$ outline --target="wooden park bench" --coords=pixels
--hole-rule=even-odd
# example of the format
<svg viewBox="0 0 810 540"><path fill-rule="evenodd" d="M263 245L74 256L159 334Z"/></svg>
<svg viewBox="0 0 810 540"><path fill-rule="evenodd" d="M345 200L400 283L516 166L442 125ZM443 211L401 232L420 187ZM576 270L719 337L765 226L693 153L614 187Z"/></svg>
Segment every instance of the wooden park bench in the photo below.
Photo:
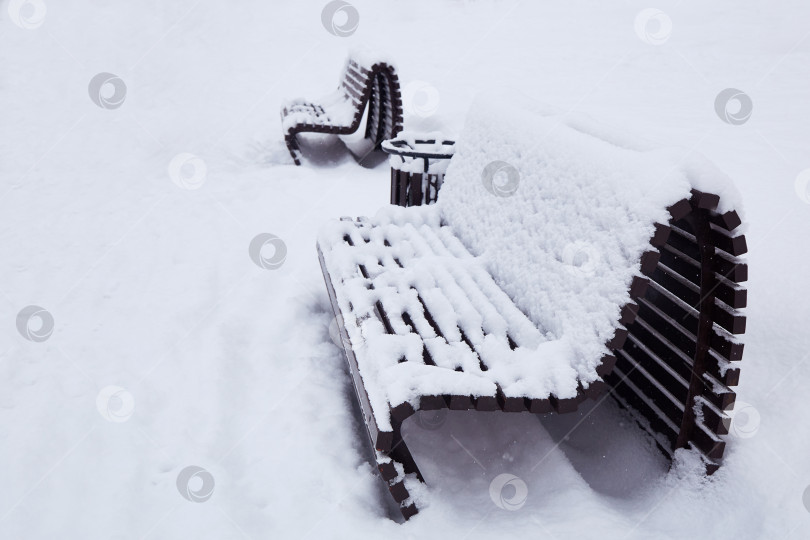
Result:
<svg viewBox="0 0 810 540"><path fill-rule="evenodd" d="M286 145L296 165L301 165L301 154L297 134L304 132L334 134L343 136L355 133L361 125L364 112L368 109L365 127L365 138L375 150L385 140L393 138L401 131L403 121L402 102L398 78L394 68L390 63L370 58L356 51L348 58L337 90L317 101L293 100L283 105L281 111L281 121Z"/></svg>
<svg viewBox="0 0 810 540"><path fill-rule="evenodd" d="M677 449L688 448L700 455L710 475L720 465L734 399L743 347L735 336L745 331L746 290L737 284L747 279L745 237L737 233L741 221L734 208L738 194L723 175L705 162L620 139L582 120L527 113L528 107L493 107L477 102L457 144L436 205L403 208L389 205L372 218L334 220L323 227L317 240L320 261L354 385L382 477L406 519L418 511L421 474L401 434L402 422L417 411L441 409L568 414L587 398L600 399L606 389L653 438L670 458Z"/></svg>

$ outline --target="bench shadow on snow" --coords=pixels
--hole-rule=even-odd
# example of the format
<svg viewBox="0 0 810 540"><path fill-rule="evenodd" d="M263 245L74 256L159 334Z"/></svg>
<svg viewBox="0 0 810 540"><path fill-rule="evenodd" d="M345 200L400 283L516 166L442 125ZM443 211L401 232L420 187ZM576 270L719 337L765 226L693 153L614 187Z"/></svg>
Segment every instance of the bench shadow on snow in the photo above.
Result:
<svg viewBox="0 0 810 540"><path fill-rule="evenodd" d="M525 503L530 515L541 513L562 492L589 492L609 506L637 502L667 475L668 464L647 435L610 399L597 404L590 401L581 405L579 412L564 415L465 411L424 411L409 418L403 426L403 435L429 486L433 500L439 498L442 505L449 504L456 511L480 515L497 510L491 499L491 483L501 474L515 475L527 484L529 495Z"/></svg>
<svg viewBox="0 0 810 540"><path fill-rule="evenodd" d="M385 161L388 156L383 152L378 150L374 151L362 141L345 141L336 135L311 133L300 133L298 137L306 165L318 168L322 167L333 168L346 162L355 162L364 168L373 169ZM351 152L360 157L355 158Z"/></svg>
<svg viewBox="0 0 810 540"><path fill-rule="evenodd" d="M608 398L601 401L585 401L577 412L568 414L547 414L541 416L540 421L543 427L565 455L573 467L595 492L608 496L623 499L631 499L655 480L663 477L668 472L669 464L650 438L614 400Z"/></svg>
<svg viewBox="0 0 810 540"><path fill-rule="evenodd" d="M428 484L432 498L440 498L454 506L464 506L478 512L491 510L492 504L488 495L488 488L494 476L506 472L525 478L530 487L539 485L548 486L550 492L570 486L572 474L579 477L594 494L619 502L638 499L667 474L668 462L653 445L652 441L614 401L608 398L598 402L586 401L576 413L535 415L527 412L515 413L464 411L420 411L403 423L403 435ZM376 475L375 460L343 351L331 339L328 326L324 324L321 339L335 346L335 359L343 376L343 396L351 408L351 430L360 461L367 461ZM381 480L374 485L379 506L370 511L398 522L404 521ZM312 308L327 321L331 321L331 310L327 303ZM534 491L531 502L541 508L548 495Z"/></svg>

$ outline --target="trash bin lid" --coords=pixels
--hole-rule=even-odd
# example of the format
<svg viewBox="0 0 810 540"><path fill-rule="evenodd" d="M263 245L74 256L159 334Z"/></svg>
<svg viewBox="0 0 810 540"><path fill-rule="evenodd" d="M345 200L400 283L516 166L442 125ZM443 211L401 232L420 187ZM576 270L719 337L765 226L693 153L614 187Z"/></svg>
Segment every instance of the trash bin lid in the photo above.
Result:
<svg viewBox="0 0 810 540"><path fill-rule="evenodd" d="M450 159L454 154L454 149L455 141L444 139L436 134L424 135L408 134L403 132L395 138L383 141L382 148L386 153L405 157L417 158L440 159Z"/></svg>

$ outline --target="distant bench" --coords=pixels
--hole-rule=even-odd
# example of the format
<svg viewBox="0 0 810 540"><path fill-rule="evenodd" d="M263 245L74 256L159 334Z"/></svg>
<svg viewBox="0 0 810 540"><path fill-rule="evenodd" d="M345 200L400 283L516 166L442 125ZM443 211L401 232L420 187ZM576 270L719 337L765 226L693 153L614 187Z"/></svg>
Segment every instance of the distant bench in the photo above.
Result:
<svg viewBox="0 0 810 540"><path fill-rule="evenodd" d="M286 145L296 165L301 165L301 154L297 134L305 132L348 135L357 131L363 118L363 113L368 109L364 136L375 150L385 140L393 138L402 130L403 114L398 77L393 66L385 62L366 59L359 54L353 54L347 61L337 90L320 100L310 101L299 99L288 102L281 108L281 121Z"/></svg>
<svg viewBox="0 0 810 540"><path fill-rule="evenodd" d="M644 198L656 196L655 182L622 185L623 175L639 175L636 162L654 161L646 151L618 147L573 127L555 128L553 141L541 141L555 121L545 118L535 132L519 121L510 127L508 111L481 112L467 125L436 205L416 208L387 208L371 219L332 221L319 236L318 253L352 377L382 478L406 518L418 512L413 482L424 480L401 434L402 422L417 411L441 409L546 413L572 413L585 398L598 399L607 388L670 457L678 447L697 450L710 474L719 466L732 405L743 347L733 335L744 333L746 292L738 283L747 280L747 265L738 257L746 251L745 237L734 233L741 221L732 208L718 213L719 197L690 187L687 173L661 188L669 200L659 209L650 208ZM487 191L486 165L497 158L520 174L520 183L512 197L499 197ZM493 133L515 143L491 152ZM590 260L577 260L570 247L592 252ZM583 173L581 164L595 163L592 171ZM521 128L538 137L519 137ZM611 169L627 162L626 171ZM615 182L613 192L604 185Z"/></svg>

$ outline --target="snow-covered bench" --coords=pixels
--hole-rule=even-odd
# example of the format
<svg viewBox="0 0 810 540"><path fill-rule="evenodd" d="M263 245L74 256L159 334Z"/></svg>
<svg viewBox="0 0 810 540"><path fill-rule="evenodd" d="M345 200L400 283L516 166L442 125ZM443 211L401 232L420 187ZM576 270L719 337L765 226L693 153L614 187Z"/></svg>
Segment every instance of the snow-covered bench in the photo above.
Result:
<svg viewBox="0 0 810 540"><path fill-rule="evenodd" d="M364 111L368 108L365 130L365 138L375 150L383 141L394 137L401 131L403 122L402 103L398 78L393 65L356 50L348 58L337 90L316 102L299 99L286 102L281 109L281 121L285 142L296 165L301 165L301 151L296 137L298 133L307 132L347 135L356 132L361 123Z"/></svg>
<svg viewBox="0 0 810 540"><path fill-rule="evenodd" d="M418 511L421 475L400 433L402 422L417 411L442 408L563 413L573 411L586 397L596 398L608 388L670 457L677 448L692 448L701 455L710 474L720 465L733 397L743 348L734 335L744 332L746 293L736 282L746 281L745 238L738 234L738 194L724 175L698 157L627 141L583 119L528 113L532 105L493 107L481 100L474 105L450 165L437 204L407 208L385 207L375 217L329 221L318 235L319 257L352 377L381 474L406 519Z"/></svg>

